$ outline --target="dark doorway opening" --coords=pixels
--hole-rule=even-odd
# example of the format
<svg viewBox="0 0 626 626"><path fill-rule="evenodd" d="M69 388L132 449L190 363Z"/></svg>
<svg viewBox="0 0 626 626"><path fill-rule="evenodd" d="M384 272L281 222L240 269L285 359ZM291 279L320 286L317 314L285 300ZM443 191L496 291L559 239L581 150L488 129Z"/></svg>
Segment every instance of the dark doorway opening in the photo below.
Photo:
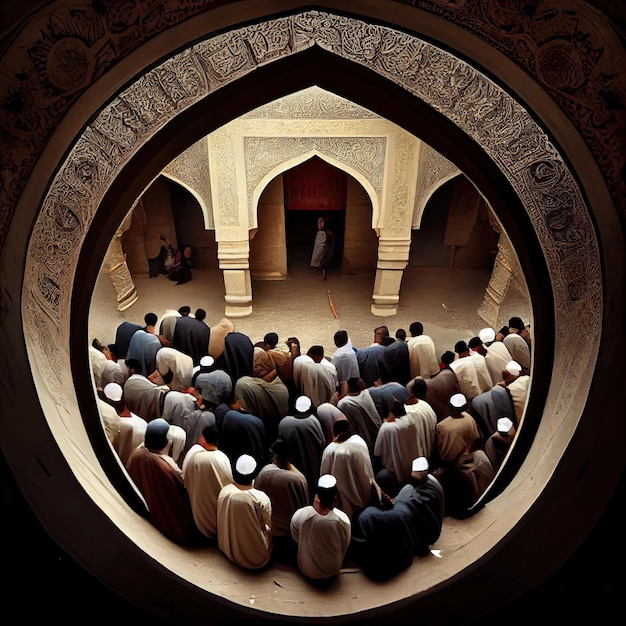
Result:
<svg viewBox="0 0 626 626"><path fill-rule="evenodd" d="M343 256L347 183L347 173L331 165L319 157L314 156L301 164L285 172L283 177L284 189L285 223L288 271L292 271L300 267L309 267L317 229L318 218L323 217L327 226L335 235L335 250L328 269L340 269Z"/></svg>

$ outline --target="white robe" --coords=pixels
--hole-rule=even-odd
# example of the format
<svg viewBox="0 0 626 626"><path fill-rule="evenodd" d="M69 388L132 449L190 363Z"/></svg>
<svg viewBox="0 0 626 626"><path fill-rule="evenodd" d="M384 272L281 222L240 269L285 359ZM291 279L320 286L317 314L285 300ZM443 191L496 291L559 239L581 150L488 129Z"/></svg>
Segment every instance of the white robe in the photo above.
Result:
<svg viewBox="0 0 626 626"><path fill-rule="evenodd" d="M418 400L416 404L405 405L407 416L415 425L415 430L417 450L416 458L422 456L429 460L432 455L435 442L435 435L437 423L437 416L434 410L430 404L424 400Z"/></svg>
<svg viewBox="0 0 626 626"><path fill-rule="evenodd" d="M412 337L407 340L409 351L411 378L420 377L428 379L439 371L439 361L436 356L434 342L428 335L420 335L416 337Z"/></svg>
<svg viewBox="0 0 626 626"><path fill-rule="evenodd" d="M349 517L338 508L334 508L325 515L318 513L313 506L307 506L296 511L291 520L291 531L293 539L298 543L298 568L307 577L313 579L324 579L339 574L351 537L351 525Z"/></svg>
<svg viewBox="0 0 626 626"><path fill-rule="evenodd" d="M192 357L180 351L170 347L161 347L156 354L156 368L163 377L171 371L174 376L168 385L172 390L179 391L182 389L186 389L191 386L194 365Z"/></svg>
<svg viewBox="0 0 626 626"><path fill-rule="evenodd" d="M336 369L329 362L329 367L320 363L316 363L312 358L307 355L303 355L296 357L293 361L293 377L295 385L300 393L309 397L314 406L316 407L325 402L329 402L336 391Z"/></svg>
<svg viewBox="0 0 626 626"><path fill-rule="evenodd" d="M367 444L360 436L355 434L342 443L332 442L324 449L321 460L320 475L331 474L337 479L338 501L338 506L351 519L354 512L362 509L369 505L371 498L371 487L375 482L373 469Z"/></svg>

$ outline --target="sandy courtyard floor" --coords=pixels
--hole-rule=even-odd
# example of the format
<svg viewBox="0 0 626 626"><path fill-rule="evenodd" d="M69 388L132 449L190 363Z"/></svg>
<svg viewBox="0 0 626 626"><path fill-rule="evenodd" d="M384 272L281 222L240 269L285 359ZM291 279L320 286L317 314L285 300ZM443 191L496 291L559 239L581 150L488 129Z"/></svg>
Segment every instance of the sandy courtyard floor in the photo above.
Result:
<svg viewBox="0 0 626 626"><path fill-rule="evenodd" d="M252 281L253 311L249 317L232 319L237 331L247 334L253 342L260 341L267 332L276 332L282 342L290 336L297 336L304 352L313 344L322 344L328 356L335 350L333 336L337 330L346 329L355 348L365 347L373 343L374 327L387 324L392 336L399 327L408 330L412 321L421 321L424 325L424 333L433 337L438 355L453 348L458 339L468 340L488 325L477 313L490 277L490 270L465 270L442 268L407 268L404 273L397 315L382 317L371 314L374 275L329 272L328 281L322 281L319 271L305 267L290 273L286 280ZM135 275L133 279L138 293L138 301L122 313L117 310L115 293L108 275L101 274L95 286L88 324L89 341L96 337L104 343L113 343L117 326L125 320L142 324L145 313L154 311L160 318L166 311L188 304L194 312L198 307L207 310L206 324L213 326L225 316L224 284L221 270L193 270L193 281L183 285L177 285L162 276L151 278ZM510 289L501 308L497 328L506 324L510 316L516 315L532 325L532 310L529 300L516 289Z"/></svg>

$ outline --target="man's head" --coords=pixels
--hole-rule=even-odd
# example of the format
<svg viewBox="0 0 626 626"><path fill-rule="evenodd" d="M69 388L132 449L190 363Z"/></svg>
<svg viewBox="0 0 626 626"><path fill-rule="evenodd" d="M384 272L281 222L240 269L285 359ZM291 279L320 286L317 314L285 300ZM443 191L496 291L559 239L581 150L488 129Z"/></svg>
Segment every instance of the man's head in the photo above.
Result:
<svg viewBox="0 0 626 626"><path fill-rule="evenodd" d="M389 410L389 413L395 418L401 417L406 415L406 410L403 403L395 399L391 403Z"/></svg>
<svg viewBox="0 0 626 626"><path fill-rule="evenodd" d="M468 343L468 346L471 352L476 352L484 356L488 355L487 354L487 349L484 344L482 338L478 337L472 337Z"/></svg>
<svg viewBox="0 0 626 626"><path fill-rule="evenodd" d="M151 312L145 314L144 318L144 322L146 326L155 326L157 323L158 317L155 313Z"/></svg>
<svg viewBox="0 0 626 626"><path fill-rule="evenodd" d="M464 394L460 393L456 393L450 397L449 402L450 407L452 416L460 416L462 412L466 410L468 406L467 400Z"/></svg>
<svg viewBox="0 0 626 626"><path fill-rule="evenodd" d="M511 419L507 417L502 417L497 420L497 432L503 435L509 434L513 428L514 425Z"/></svg>
<svg viewBox="0 0 626 626"><path fill-rule="evenodd" d="M318 480L316 491L316 495L323 506L329 509L334 508L337 496L337 480L332 474L323 474Z"/></svg>
<svg viewBox="0 0 626 626"><path fill-rule="evenodd" d="M412 461L411 470L411 478L418 482L422 482L426 479L428 474L429 466L428 460L424 457L418 457Z"/></svg>
<svg viewBox="0 0 626 626"><path fill-rule="evenodd" d="M257 466L256 460L250 455L246 454L243 454L237 458L233 472L233 477L236 483L243 485L251 485L253 481Z"/></svg>
<svg viewBox="0 0 626 626"><path fill-rule="evenodd" d="M456 353L461 356L469 353L469 349L467 344L465 341L461 340L455 343L454 349L455 353Z"/></svg>
<svg viewBox="0 0 626 626"><path fill-rule="evenodd" d="M375 328L374 331L374 343L381 343L381 340L389 336L389 331L387 326L383 325Z"/></svg>
<svg viewBox="0 0 626 626"><path fill-rule="evenodd" d="M406 339L406 330L402 328L398 328L396 331L395 336L397 340L401 341L405 341Z"/></svg>
<svg viewBox="0 0 626 626"><path fill-rule="evenodd" d="M281 438L275 440L270 449L274 462L279 468L287 468L291 462L293 453L292 448L288 441Z"/></svg>
<svg viewBox="0 0 626 626"><path fill-rule="evenodd" d="M427 384L426 380L420 377L416 377L412 382L412 395L420 400L424 400L426 396L427 390Z"/></svg>
<svg viewBox="0 0 626 626"><path fill-rule="evenodd" d="M424 330L423 325L420 321L415 321L410 324L409 328L409 332L410 332L412 337L416 337L422 335Z"/></svg>
<svg viewBox="0 0 626 626"><path fill-rule="evenodd" d="M142 374L142 366L139 360L134 358L130 358L125 360L125 364L128 369L129 374Z"/></svg>
<svg viewBox="0 0 626 626"><path fill-rule="evenodd" d="M307 352L307 355L313 359L316 363L320 363L324 357L324 349L322 345L312 345Z"/></svg>
<svg viewBox="0 0 626 626"><path fill-rule="evenodd" d="M191 312L191 307L186 305L183 305L185 306L181 306L178 310L178 313L182 316L188 316Z"/></svg>
<svg viewBox="0 0 626 626"><path fill-rule="evenodd" d="M115 382L111 382L104 386L103 392L108 402L115 408L116 412L120 413L124 409L125 403L123 397L123 390L122 386Z"/></svg>
<svg viewBox="0 0 626 626"><path fill-rule="evenodd" d="M296 400L294 404L294 412L296 416L310 416L313 412L313 405L311 399L305 395L300 395Z"/></svg>
<svg viewBox="0 0 626 626"><path fill-rule="evenodd" d="M204 309L200 308L199 308L195 310L194 316L195 318L200 321L204 321L206 318L207 313Z"/></svg>
<svg viewBox="0 0 626 626"><path fill-rule="evenodd" d="M508 323L509 331L513 331L519 333L523 331L525 327L523 320L519 317L514 316L510 318Z"/></svg>
<svg viewBox="0 0 626 626"><path fill-rule="evenodd" d="M279 338L277 333L273 332L268 332L264 337L263 342L267 344L268 345L270 349L274 349L278 343Z"/></svg>
<svg viewBox="0 0 626 626"><path fill-rule="evenodd" d="M201 433L200 441L202 446L202 439L211 446L217 447L219 439L219 434L217 426L214 422L204 427Z"/></svg>
<svg viewBox="0 0 626 626"><path fill-rule="evenodd" d="M359 377L353 377L347 380L347 385L349 393L359 393L365 388L365 384L363 380Z"/></svg>
<svg viewBox="0 0 626 626"><path fill-rule="evenodd" d="M494 329L490 327L482 328L479 334L479 338L484 344L488 344L494 341L496 337L496 334Z"/></svg>
<svg viewBox="0 0 626 626"><path fill-rule="evenodd" d="M333 435L341 441L345 441L348 437L350 433L350 422L346 419L337 419L333 424Z"/></svg>
<svg viewBox="0 0 626 626"><path fill-rule="evenodd" d="M201 394L203 401L211 406L217 406L222 403L228 402L232 395L233 389L231 377L223 370L217 369L212 371L199 373L194 382L195 389Z"/></svg>
<svg viewBox="0 0 626 626"><path fill-rule="evenodd" d="M446 367L450 365L455 359L455 353L451 351L445 351L441 356L441 363Z"/></svg>
<svg viewBox="0 0 626 626"><path fill-rule="evenodd" d="M338 348L342 347L347 344L348 340L348 334L346 330L337 330L334 335L334 342L336 347Z"/></svg>
<svg viewBox="0 0 626 626"><path fill-rule="evenodd" d="M146 448L152 452L159 453L163 453L171 444L168 435L170 425L164 418L157 418L150 421L147 426L144 439L144 444Z"/></svg>
<svg viewBox="0 0 626 626"><path fill-rule="evenodd" d="M517 379L521 374L522 368L520 364L516 361L512 360L507 363L503 372L503 379L506 384L510 383Z"/></svg>

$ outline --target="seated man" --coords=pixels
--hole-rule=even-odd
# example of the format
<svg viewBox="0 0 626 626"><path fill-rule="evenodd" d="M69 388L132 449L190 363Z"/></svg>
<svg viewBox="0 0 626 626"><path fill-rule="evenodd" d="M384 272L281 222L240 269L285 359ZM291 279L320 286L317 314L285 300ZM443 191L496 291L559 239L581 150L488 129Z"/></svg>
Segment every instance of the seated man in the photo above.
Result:
<svg viewBox="0 0 626 626"><path fill-rule="evenodd" d="M295 512L310 503L309 490L306 478L302 472L293 463L293 455L291 447L287 441L280 439L275 440L270 449L273 458L273 462L266 464L259 473L255 481L256 488L264 492L269 496L272 506L272 520L273 560L295 563L295 553L290 532L290 520Z"/></svg>
<svg viewBox="0 0 626 626"><path fill-rule="evenodd" d="M290 525L292 537L298 545L297 561L299 570L308 578L316 580L329 578L339 573L348 548L351 536L351 524L347 515L335 506L337 502L337 480L333 475L325 474L319 478L313 504L299 509L293 515Z"/></svg>
<svg viewBox="0 0 626 626"><path fill-rule="evenodd" d="M168 436L170 425L162 418L153 419L147 426L144 443L133 452L127 464L128 473L146 501L152 525L172 541L182 544L188 544L198 537L187 491L183 484L182 471L169 454L172 444Z"/></svg>
<svg viewBox="0 0 626 626"><path fill-rule="evenodd" d="M366 576L376 580L384 580L390 578L410 566L414 555L421 556L427 554L429 547L440 537L444 512L444 490L435 478L428 473L428 461L423 456L412 460L409 482L399 491L392 508L382 509L372 506L367 507L359 517L355 531L355 545L358 560Z"/></svg>
<svg viewBox="0 0 626 626"><path fill-rule="evenodd" d="M263 568L269 561L272 551L271 524L271 504L268 494L253 487L257 463L251 455L243 454L237 459L233 473L234 482L223 487L217 499L217 532L219 549L235 564L245 569L256 570Z"/></svg>
<svg viewBox="0 0 626 626"><path fill-rule="evenodd" d="M184 484L188 491L194 519L197 526L204 536L211 540L217 540L217 500L222 488L226 485L232 483L233 479L230 460L218 447L218 432L215 423L204 427L197 443L192 446L185 457L182 466Z"/></svg>

